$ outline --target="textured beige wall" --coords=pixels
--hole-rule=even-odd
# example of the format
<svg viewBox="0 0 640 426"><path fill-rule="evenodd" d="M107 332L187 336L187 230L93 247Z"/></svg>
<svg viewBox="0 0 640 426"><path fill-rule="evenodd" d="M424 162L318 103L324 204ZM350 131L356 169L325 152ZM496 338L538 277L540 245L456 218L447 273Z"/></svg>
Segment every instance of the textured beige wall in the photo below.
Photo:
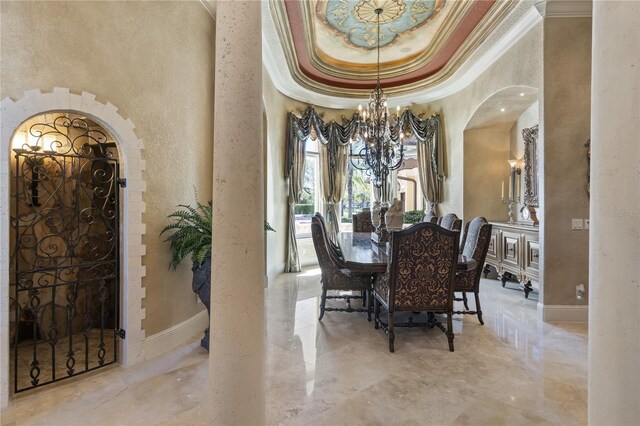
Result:
<svg viewBox="0 0 640 426"><path fill-rule="evenodd" d="M544 286L543 302L547 305L564 305L587 304L587 297L581 302L576 300L575 285L588 283L588 231L571 231L571 218L589 218L589 200L585 191L587 180L588 164L584 145L590 137L591 18L550 18L544 20L544 79L541 129L544 139L541 145L543 152L541 159L544 176L542 180L542 192L541 245L543 252L542 263Z"/></svg>
<svg viewBox="0 0 640 426"><path fill-rule="evenodd" d="M110 102L118 107L121 115L131 119L136 126L136 134L144 140L147 190L145 194L146 212L143 216L147 234L143 240L148 252L143 260L148 273L142 284L146 287L144 327L148 336L185 320L203 309L191 291L191 267L186 261L176 272L168 270L169 248L158 235L167 222L166 215L174 210L177 204L194 202L193 187L197 188L202 201L211 197L212 165L214 21L199 2L2 2L1 6L1 52L0 97L20 98L25 90L37 88L49 93L56 86L70 88L75 94L85 91L95 94L100 102Z"/></svg>
<svg viewBox="0 0 640 426"><path fill-rule="evenodd" d="M525 188L524 183L524 165L523 161L524 155L524 140L522 134L522 130L533 126L539 123L539 102L536 101L521 114L512 127L510 131L510 158L520 160L521 173L519 177L521 191L519 203L517 205L518 219L520 219L520 208L524 205L523 200Z"/></svg>
<svg viewBox="0 0 640 426"><path fill-rule="evenodd" d="M459 215L463 214L464 167L464 131L473 114L483 101L499 90L510 86L523 85L540 89L542 80L542 24L537 24L510 49L506 52L472 83L462 90L450 96L425 105L417 105L412 107L418 111L438 112L443 116L446 143L445 150L445 170L448 177L443 186L443 202L440 206L439 213L444 214L453 212Z"/></svg>
<svg viewBox="0 0 640 426"><path fill-rule="evenodd" d="M464 131L464 210L462 214L464 221L469 221L478 216L483 216L490 220L499 221L508 221L507 206L501 202L501 181L505 184L505 196L508 190L508 163L510 148L510 134L508 125L502 125L468 130Z"/></svg>

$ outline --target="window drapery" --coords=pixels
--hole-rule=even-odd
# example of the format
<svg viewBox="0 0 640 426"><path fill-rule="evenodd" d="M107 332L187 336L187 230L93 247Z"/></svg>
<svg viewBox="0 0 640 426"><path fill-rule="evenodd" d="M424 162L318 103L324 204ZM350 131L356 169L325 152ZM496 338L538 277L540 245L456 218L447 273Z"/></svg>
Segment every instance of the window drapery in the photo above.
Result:
<svg viewBox="0 0 640 426"><path fill-rule="evenodd" d="M324 123L323 116L312 107L307 107L300 117L288 112L287 121L288 128L285 178L287 182L288 194L289 231L288 235L286 272L300 272L300 265L295 232L295 204L300 201L304 182L305 144L308 138L317 139L320 143L321 185L329 234L333 240L338 236L340 219L337 207L341 200L345 190L349 157L349 145L356 136L359 126L359 117L356 113L349 119L343 118L341 123L334 121ZM429 207L429 211L435 211L437 204L441 202L440 184L444 179L441 169L442 161L442 133L440 115L435 114L426 119L416 116L411 110L406 109L390 132L390 137L396 142L402 133L412 133L417 141L418 166L423 195ZM387 184L377 197L386 198L390 196L392 189Z"/></svg>
<svg viewBox="0 0 640 426"><path fill-rule="evenodd" d="M439 114L434 114L427 118L423 119L415 115L411 110L407 109L402 114L400 120L399 125L392 129L391 134L392 138L398 139L400 132L411 132L415 137L417 141L417 158L420 184L427 207L426 211L436 214L437 205L441 202L441 182L445 179L442 171L443 159L442 146L443 142L442 133L442 122Z"/></svg>

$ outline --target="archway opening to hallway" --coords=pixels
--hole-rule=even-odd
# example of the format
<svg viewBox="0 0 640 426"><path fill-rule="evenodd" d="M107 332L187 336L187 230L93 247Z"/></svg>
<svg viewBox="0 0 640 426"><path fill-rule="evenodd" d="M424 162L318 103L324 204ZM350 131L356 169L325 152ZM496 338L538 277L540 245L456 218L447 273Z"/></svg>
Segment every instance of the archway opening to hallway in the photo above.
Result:
<svg viewBox="0 0 640 426"><path fill-rule="evenodd" d="M71 377L109 365L118 360L120 325L120 187L124 182L120 178L118 146L109 131L89 117L71 111L56 111L31 117L17 128L11 140L10 173L10 218L9 307L10 368L14 392L20 392Z"/></svg>
<svg viewBox="0 0 640 426"><path fill-rule="evenodd" d="M464 191L463 212L464 220L468 221L478 216L484 216L493 224L490 244L486 262L485 277L499 277L506 290L524 290L524 296L537 300L541 289L539 268L542 255L539 243L539 228L529 214L529 203L524 195L535 186L537 199L538 164L536 152L532 157L525 155L525 146L529 146L529 155L536 145L526 145L523 132L527 129L537 129L539 121L539 89L527 86L509 86L496 91L479 105L469 119L464 131ZM539 291L531 293L534 287Z"/></svg>

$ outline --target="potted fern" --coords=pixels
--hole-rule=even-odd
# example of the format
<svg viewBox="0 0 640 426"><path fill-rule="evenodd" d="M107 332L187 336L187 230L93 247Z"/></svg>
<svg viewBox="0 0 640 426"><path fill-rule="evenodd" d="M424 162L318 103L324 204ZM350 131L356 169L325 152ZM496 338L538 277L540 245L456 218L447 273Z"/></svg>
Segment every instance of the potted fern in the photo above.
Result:
<svg viewBox="0 0 640 426"><path fill-rule="evenodd" d="M171 251L171 256L170 268L175 269L189 255L193 264L192 269L193 273L192 288L205 305L210 316L211 266L212 234L212 200L206 204L196 202L196 207L188 205L179 205L179 210L167 215L173 222L163 228L161 235L169 231L170 235L164 240L170 243ZM209 350L209 327L201 341L201 346ZM275 231L265 220L264 225L264 231Z"/></svg>

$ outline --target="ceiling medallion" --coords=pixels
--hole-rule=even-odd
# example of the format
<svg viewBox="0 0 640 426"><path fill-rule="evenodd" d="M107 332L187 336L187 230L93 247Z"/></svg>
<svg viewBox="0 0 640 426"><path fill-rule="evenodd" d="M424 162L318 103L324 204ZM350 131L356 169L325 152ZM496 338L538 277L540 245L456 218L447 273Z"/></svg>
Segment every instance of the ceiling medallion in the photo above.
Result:
<svg viewBox="0 0 640 426"><path fill-rule="evenodd" d="M318 19L334 31L345 36L348 43L354 46L374 50L378 44L378 30L380 33L379 46L384 46L393 42L397 36L409 32L429 23L441 10L446 0L325 0L317 2L316 13ZM376 15L376 10L382 10L380 15ZM378 16L380 20L380 26L378 26Z"/></svg>
<svg viewBox="0 0 640 426"><path fill-rule="evenodd" d="M366 24L377 24L378 15L381 24L394 20L403 14L405 10L405 5L403 0L361 0L356 6L354 10L355 17L360 21ZM376 12L377 9L383 10L379 16Z"/></svg>

